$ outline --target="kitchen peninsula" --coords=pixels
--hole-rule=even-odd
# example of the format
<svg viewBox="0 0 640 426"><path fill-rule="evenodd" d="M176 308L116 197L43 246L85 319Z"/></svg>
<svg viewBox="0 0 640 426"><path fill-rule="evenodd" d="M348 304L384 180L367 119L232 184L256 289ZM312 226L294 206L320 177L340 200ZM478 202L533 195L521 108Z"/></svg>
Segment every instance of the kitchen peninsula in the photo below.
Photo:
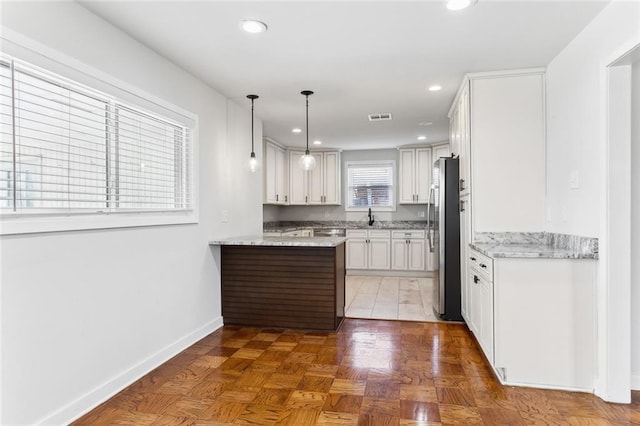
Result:
<svg viewBox="0 0 640 426"><path fill-rule="evenodd" d="M291 328L328 331L336 331L344 319L345 281L345 238L334 237L295 238L257 236L211 241L210 245L221 246L222 312L225 325L234 325Z"/></svg>

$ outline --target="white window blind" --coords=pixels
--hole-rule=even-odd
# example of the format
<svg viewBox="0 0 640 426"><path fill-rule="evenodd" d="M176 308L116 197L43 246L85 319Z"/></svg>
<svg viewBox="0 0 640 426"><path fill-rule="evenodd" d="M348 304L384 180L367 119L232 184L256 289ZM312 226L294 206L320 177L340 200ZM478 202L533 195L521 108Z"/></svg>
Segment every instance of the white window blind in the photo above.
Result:
<svg viewBox="0 0 640 426"><path fill-rule="evenodd" d="M148 112L102 93L15 60L3 59L0 63L0 208L3 214L51 213L188 210L192 207L190 175L191 136L187 126Z"/></svg>
<svg viewBox="0 0 640 426"><path fill-rule="evenodd" d="M394 172L393 163L387 162L369 163L347 162L347 178L348 182L347 193L347 206L349 209L370 208L378 208L389 209L394 207L394 193L393 178Z"/></svg>

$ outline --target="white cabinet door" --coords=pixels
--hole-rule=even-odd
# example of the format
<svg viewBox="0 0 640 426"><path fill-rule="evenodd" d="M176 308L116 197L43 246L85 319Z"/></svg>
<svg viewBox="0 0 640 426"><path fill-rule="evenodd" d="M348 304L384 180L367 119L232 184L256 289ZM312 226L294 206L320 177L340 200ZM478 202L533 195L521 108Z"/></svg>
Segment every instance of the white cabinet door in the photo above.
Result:
<svg viewBox="0 0 640 426"><path fill-rule="evenodd" d="M324 204L332 204L337 205L341 204L340 189L340 175L341 171L340 166L340 157L338 152L328 152L324 154Z"/></svg>
<svg viewBox="0 0 640 426"><path fill-rule="evenodd" d="M368 246L367 239L359 238L349 238L346 243L346 269L367 269L368 263Z"/></svg>
<svg viewBox="0 0 640 426"><path fill-rule="evenodd" d="M460 190L461 194L465 195L470 193L470 165L471 161L470 154L471 149L470 145L471 141L470 133L469 88L468 82L464 87L461 95L458 108L459 112L459 120L458 124L459 134L459 147L460 169Z"/></svg>
<svg viewBox="0 0 640 426"><path fill-rule="evenodd" d="M407 243L408 249L407 262L408 270L415 271L424 271L426 268L426 243L424 239L410 239L408 245Z"/></svg>
<svg viewBox="0 0 640 426"><path fill-rule="evenodd" d="M542 72L501 78L487 78L472 80L470 97L471 103L471 179L473 196L473 233L492 232L538 232L545 229L545 151L544 78Z"/></svg>
<svg viewBox="0 0 640 426"><path fill-rule="evenodd" d="M267 142L265 145L265 163L264 167L265 189L264 203L277 203L277 154L278 148Z"/></svg>
<svg viewBox="0 0 640 426"><path fill-rule="evenodd" d="M451 153L455 155L459 155L460 151L460 141L458 137L459 115L459 103L452 112L450 119L449 135L450 141L450 147Z"/></svg>
<svg viewBox="0 0 640 426"><path fill-rule="evenodd" d="M275 168L276 172L275 179L276 201L279 204L288 204L288 162L286 157L286 153L283 149L277 148L275 154Z"/></svg>
<svg viewBox="0 0 640 426"><path fill-rule="evenodd" d="M473 268L468 268L467 273L469 285L469 291L470 297L467 309L470 321L466 322L472 332L475 334L477 339L479 340L479 328L481 313L481 300L478 274L474 272Z"/></svg>
<svg viewBox="0 0 640 426"><path fill-rule="evenodd" d="M439 158L446 157L450 157L450 148L449 144L444 144L440 145L437 145L432 147L432 158L433 162Z"/></svg>
<svg viewBox="0 0 640 426"><path fill-rule="evenodd" d="M384 239L369 239L369 260L368 264L370 269L382 270L386 270L390 269L390 238Z"/></svg>
<svg viewBox="0 0 640 426"><path fill-rule="evenodd" d="M494 323L493 318L494 314L493 297L493 283L488 281L482 277L480 277L480 281L478 285L479 289L480 306L479 323L479 334L478 338L481 346L490 363L494 364Z"/></svg>
<svg viewBox="0 0 640 426"><path fill-rule="evenodd" d="M298 162L300 158L304 154L303 152L291 151L289 154L289 171L290 175L289 184L289 204L294 205L307 205L307 172L306 172L300 168Z"/></svg>
<svg viewBox="0 0 640 426"><path fill-rule="evenodd" d="M469 309L468 309L471 297L470 290L470 282L468 278L469 259L470 253L469 245L471 242L471 226L470 203L470 195L461 197L460 204L460 251L461 287L461 312L464 319L468 322L470 321L469 313Z"/></svg>
<svg viewBox="0 0 640 426"><path fill-rule="evenodd" d="M399 204L413 204L415 199L414 181L415 179L415 149L399 149L399 180L398 184L399 190Z"/></svg>
<svg viewBox="0 0 640 426"><path fill-rule="evenodd" d="M406 270L408 264L407 260L408 258L407 253L408 245L405 239L392 239L391 242L392 245L391 250L391 254L392 258L391 263L391 269L396 270Z"/></svg>
<svg viewBox="0 0 640 426"><path fill-rule="evenodd" d="M313 153L312 155L316 160L316 164L315 168L307 173L309 181L308 192L308 204L323 204L324 188L324 155L321 153Z"/></svg>
<svg viewBox="0 0 640 426"><path fill-rule="evenodd" d="M432 157L431 148L418 148L415 155L416 159L415 182L414 186L415 188L415 203L426 204L428 200L431 183Z"/></svg>

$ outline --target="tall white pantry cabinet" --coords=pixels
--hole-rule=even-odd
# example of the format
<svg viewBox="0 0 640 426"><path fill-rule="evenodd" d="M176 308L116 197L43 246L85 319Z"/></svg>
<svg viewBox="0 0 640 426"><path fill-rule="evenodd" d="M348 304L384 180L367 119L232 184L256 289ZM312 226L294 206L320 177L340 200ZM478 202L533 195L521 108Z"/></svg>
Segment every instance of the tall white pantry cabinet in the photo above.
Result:
<svg viewBox="0 0 640 426"><path fill-rule="evenodd" d="M481 260L478 253L470 250L469 245L479 233L496 232L540 232L544 231L545 203L545 130L544 69L530 69L504 72L470 74L466 76L449 112L450 124L450 144L452 153L460 158L460 224L462 315L479 342L491 364L495 366L497 337L494 328L495 321L501 307L495 303L495 288L500 285L491 272L493 259L487 258Z"/></svg>

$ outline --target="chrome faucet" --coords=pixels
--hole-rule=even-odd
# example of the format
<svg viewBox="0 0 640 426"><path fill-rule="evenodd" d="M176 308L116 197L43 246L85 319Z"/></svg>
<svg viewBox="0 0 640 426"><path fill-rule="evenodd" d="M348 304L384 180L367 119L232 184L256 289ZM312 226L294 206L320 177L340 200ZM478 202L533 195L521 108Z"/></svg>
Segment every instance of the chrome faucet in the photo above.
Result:
<svg viewBox="0 0 640 426"><path fill-rule="evenodd" d="M372 216L372 212L371 208L369 208L368 213L368 222L369 226L372 226L375 220L373 214Z"/></svg>

